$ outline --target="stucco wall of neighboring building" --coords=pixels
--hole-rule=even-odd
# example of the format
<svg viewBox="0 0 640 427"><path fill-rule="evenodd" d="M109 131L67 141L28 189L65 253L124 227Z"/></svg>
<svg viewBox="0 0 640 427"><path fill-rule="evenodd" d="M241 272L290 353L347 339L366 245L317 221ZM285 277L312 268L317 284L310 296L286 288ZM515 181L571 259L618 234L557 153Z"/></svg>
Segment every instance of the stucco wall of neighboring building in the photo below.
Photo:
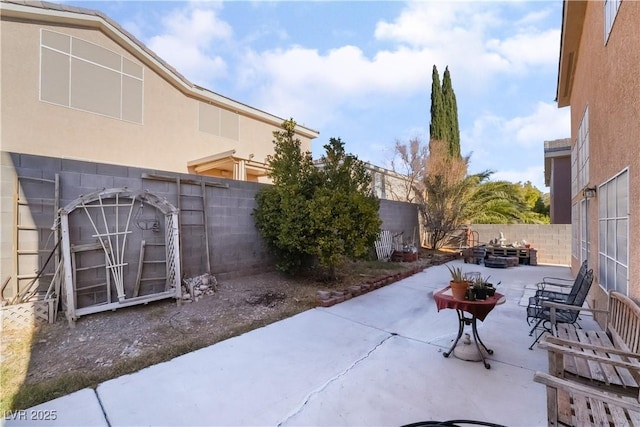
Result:
<svg viewBox="0 0 640 427"><path fill-rule="evenodd" d="M589 186L599 186L628 168L629 176L628 274L629 282L629 295L636 300L640 300L640 247L631 243L640 232L640 216L636 215L640 208L640 156L637 151L640 144L640 28L640 2L622 1L607 43L604 39L604 11L603 2L586 2L586 7L570 96L571 114L571 133L574 144L585 109L589 107L589 135L590 153ZM599 245L598 226L598 199L596 195L588 210L588 225L591 248L589 264L594 267L595 283L598 283L598 249ZM602 308L605 304L604 289L596 287L597 304ZM579 268L579 260L573 258L573 269ZM574 203L583 196L577 193Z"/></svg>
<svg viewBox="0 0 640 427"><path fill-rule="evenodd" d="M238 115L238 140L200 131L198 120L199 103L215 102L178 89L179 83L156 72L146 63L149 59L128 49L132 48L98 29L10 19L3 10L1 25L2 96L1 100L2 122L1 134L2 150L163 170L187 173L187 162L230 150L236 150L235 156L262 162L273 152L273 131L280 130L278 119L256 110L256 116L250 116L242 112L229 111ZM142 124L40 101L41 29L76 37L111 51L144 68ZM315 131L299 133L303 151L310 150ZM239 103L231 102L219 108L232 108ZM271 122L263 120L259 115L272 118ZM196 88L199 94L206 92Z"/></svg>

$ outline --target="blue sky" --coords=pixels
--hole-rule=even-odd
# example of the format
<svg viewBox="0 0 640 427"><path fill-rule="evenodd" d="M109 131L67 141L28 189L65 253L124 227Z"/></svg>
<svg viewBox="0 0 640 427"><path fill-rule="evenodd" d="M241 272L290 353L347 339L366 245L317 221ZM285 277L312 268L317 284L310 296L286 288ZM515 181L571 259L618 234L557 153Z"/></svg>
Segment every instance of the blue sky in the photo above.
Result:
<svg viewBox="0 0 640 427"><path fill-rule="evenodd" d="M100 10L119 23L191 81L220 94L284 118L290 118L321 133L311 146L314 158L319 157L330 137L342 138L348 152L377 165L389 168L395 140L406 141L415 137L428 141L431 77L434 63L442 74L448 65L458 102L462 153L471 155L471 173L487 169L494 170L493 180L530 181L545 193L543 173L543 141L570 137L569 108L558 109L555 102L562 8L562 1L448 1L409 2L391 1L266 1L196 2L70 1L65 3Z"/></svg>

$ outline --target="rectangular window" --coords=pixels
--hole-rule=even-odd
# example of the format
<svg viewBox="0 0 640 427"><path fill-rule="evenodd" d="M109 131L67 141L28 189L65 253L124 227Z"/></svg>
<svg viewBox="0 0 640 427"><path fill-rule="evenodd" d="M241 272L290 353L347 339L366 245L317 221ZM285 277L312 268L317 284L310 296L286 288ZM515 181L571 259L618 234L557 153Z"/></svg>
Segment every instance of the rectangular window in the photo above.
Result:
<svg viewBox="0 0 640 427"><path fill-rule="evenodd" d="M622 0L604 0L604 43L606 44L614 24L620 5Z"/></svg>
<svg viewBox="0 0 640 427"><path fill-rule="evenodd" d="M578 149L577 138L576 141L573 145L571 149L571 194L572 198L576 196L578 192L578 172L577 153Z"/></svg>
<svg viewBox="0 0 640 427"><path fill-rule="evenodd" d="M583 261L588 259L589 251L588 220L587 215L589 206L588 205L588 199L582 199L580 203L580 262L582 263Z"/></svg>
<svg viewBox="0 0 640 427"><path fill-rule="evenodd" d="M386 189L385 176L379 172L371 171L371 174L373 178L373 193L380 199L386 199Z"/></svg>
<svg viewBox="0 0 640 427"><path fill-rule="evenodd" d="M579 226L580 222L579 211L579 204L575 202L572 206L572 255L575 259L579 259L579 233L580 229Z"/></svg>
<svg viewBox="0 0 640 427"><path fill-rule="evenodd" d="M588 184L589 180L589 109L587 105L580 123L576 140L572 148L571 157L571 183L572 197L574 197Z"/></svg>
<svg viewBox="0 0 640 427"><path fill-rule="evenodd" d="M72 36L41 29L40 100L71 108L137 123L143 123L143 94L144 72L143 67L105 48Z"/></svg>
<svg viewBox="0 0 640 427"><path fill-rule="evenodd" d="M239 115L228 110L222 109L216 106L199 102L198 115L198 127L200 131L208 133L237 141L239 140Z"/></svg>
<svg viewBox="0 0 640 427"><path fill-rule="evenodd" d="M600 284L607 290L615 290L628 296L628 253L629 237L628 224L629 220L628 185L628 170L625 170L598 188L599 210L599 234L599 276Z"/></svg>

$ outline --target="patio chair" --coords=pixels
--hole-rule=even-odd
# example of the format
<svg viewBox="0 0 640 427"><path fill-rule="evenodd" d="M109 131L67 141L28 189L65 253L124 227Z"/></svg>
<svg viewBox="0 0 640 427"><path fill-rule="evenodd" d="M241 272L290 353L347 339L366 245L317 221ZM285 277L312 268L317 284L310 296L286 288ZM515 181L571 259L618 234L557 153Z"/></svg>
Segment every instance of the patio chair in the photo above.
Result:
<svg viewBox="0 0 640 427"><path fill-rule="evenodd" d="M529 335L532 336L536 330L541 330L529 348L531 351L534 346L546 332L552 333L551 309L543 304L547 301L554 302L558 302L569 306L582 307L585 301L593 280L593 270L589 269L582 277L577 277L574 286L569 294L562 294L558 300L553 299L551 294L541 295L539 298L531 297L530 302L527 308L527 318L528 322L536 322ZM579 310L560 309L555 311L554 315L556 324L564 324L576 327L579 315Z"/></svg>
<svg viewBox="0 0 640 427"><path fill-rule="evenodd" d="M587 259L582 263L575 280L569 279L553 277L544 277L542 281L537 284L537 288L536 297L542 297L546 296L555 299L562 298L562 295L566 296L579 285L579 282L588 270L587 263Z"/></svg>
<svg viewBox="0 0 640 427"><path fill-rule="evenodd" d="M571 279L558 278L552 277L544 277L542 282L537 283L538 289L533 297L529 298L527 314L527 322L530 326L533 320L537 321L530 332L530 337L534 330L538 327L541 322L540 318L535 317L536 310L530 310L529 307L540 307L543 300L548 300L560 303L565 303L570 295L575 294L581 285L587 272L587 261L585 260L582 264L577 275L572 284L569 283ZM530 314L534 314L533 318Z"/></svg>

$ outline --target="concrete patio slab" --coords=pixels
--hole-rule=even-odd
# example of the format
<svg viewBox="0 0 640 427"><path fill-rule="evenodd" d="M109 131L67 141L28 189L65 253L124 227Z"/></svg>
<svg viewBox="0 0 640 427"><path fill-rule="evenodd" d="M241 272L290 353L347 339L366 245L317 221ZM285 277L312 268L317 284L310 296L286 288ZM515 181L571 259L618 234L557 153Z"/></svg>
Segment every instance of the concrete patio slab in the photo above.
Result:
<svg viewBox="0 0 640 427"><path fill-rule="evenodd" d="M108 426L106 418L94 389L84 389L33 407L26 410L14 411L4 414L4 425L9 426L70 426L94 427Z"/></svg>
<svg viewBox="0 0 640 427"><path fill-rule="evenodd" d="M223 425L228 426L267 425L396 426L426 420L470 419L512 426L537 426L546 424L546 400L544 387L532 381L534 371L547 371L547 353L541 349L527 350L532 341L521 302L527 286L537 282L544 276L571 277L568 267L548 266L525 266L497 269L454 261L466 271L477 271L499 284L498 291L506 296L506 302L496 307L483 322L478 322L478 331L485 344L495 352L487 358L492 367L486 370L482 363L442 357L457 335L457 317L454 310L437 310L432 294L448 284L449 272L445 266L433 267L396 283L328 308L318 308L171 360L101 384L96 391L86 390L37 406L57 410L59 425L73 425L79 419L83 425ZM14 421L6 421L7 425L20 425Z"/></svg>

